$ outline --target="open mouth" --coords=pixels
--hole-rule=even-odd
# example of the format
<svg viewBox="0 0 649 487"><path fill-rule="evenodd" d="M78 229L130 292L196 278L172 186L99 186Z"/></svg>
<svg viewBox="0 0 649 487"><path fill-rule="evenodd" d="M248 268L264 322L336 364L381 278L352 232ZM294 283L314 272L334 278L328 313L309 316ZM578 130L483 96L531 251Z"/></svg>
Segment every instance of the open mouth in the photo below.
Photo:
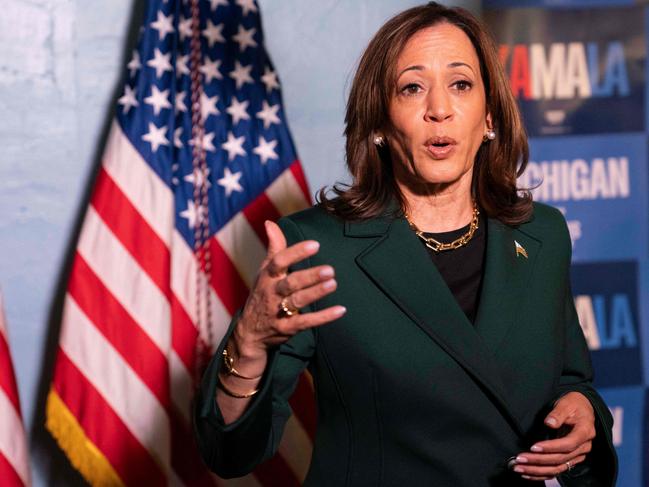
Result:
<svg viewBox="0 0 649 487"><path fill-rule="evenodd" d="M453 151L457 143L455 140L449 137L445 137L440 136L429 139L426 144L428 150L431 155L436 159L441 159L449 156Z"/></svg>

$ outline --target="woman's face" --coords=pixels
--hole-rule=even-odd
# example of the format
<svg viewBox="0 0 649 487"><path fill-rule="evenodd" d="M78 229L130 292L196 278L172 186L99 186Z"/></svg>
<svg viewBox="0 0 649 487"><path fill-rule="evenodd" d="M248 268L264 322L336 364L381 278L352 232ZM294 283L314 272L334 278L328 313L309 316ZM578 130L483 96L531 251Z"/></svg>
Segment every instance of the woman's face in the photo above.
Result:
<svg viewBox="0 0 649 487"><path fill-rule="evenodd" d="M490 123L490 118L486 112L485 92L477 54L468 36L456 26L445 23L422 29L410 38L397 60L396 73L396 88L392 94L389 109L391 128L387 135L397 181L414 188L420 188L422 183L442 183L442 187L461 181L469 182L465 187L470 188L474 158Z"/></svg>

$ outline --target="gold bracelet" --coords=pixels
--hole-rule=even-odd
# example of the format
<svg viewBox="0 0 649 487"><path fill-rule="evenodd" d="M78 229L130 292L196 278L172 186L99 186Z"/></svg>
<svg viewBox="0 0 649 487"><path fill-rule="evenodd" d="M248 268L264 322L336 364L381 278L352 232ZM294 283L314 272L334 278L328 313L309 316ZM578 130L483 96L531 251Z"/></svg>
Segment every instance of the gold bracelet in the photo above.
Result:
<svg viewBox="0 0 649 487"><path fill-rule="evenodd" d="M256 389L250 392L242 394L236 393L230 389L224 384L218 375L218 383L220 387L228 396L239 399L249 398L253 396L260 391Z"/></svg>
<svg viewBox="0 0 649 487"><path fill-rule="evenodd" d="M228 374L242 379L249 380L256 380L261 378L263 374L255 377L248 377L241 374L235 369L234 364L234 357L230 356L226 346L222 353L224 366L227 370Z"/></svg>

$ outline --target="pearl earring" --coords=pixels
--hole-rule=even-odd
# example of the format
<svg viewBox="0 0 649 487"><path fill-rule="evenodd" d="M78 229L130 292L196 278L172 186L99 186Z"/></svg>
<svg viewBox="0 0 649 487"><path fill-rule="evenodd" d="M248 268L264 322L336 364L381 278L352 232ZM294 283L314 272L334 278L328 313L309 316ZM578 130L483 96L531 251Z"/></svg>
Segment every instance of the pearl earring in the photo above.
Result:
<svg viewBox="0 0 649 487"><path fill-rule="evenodd" d="M485 140L493 140L496 138L496 134L494 130L490 129L489 129L486 134L485 136Z"/></svg>
<svg viewBox="0 0 649 487"><path fill-rule="evenodd" d="M375 145L380 147L384 145L385 141L383 136L379 135L375 135L373 141L373 142Z"/></svg>

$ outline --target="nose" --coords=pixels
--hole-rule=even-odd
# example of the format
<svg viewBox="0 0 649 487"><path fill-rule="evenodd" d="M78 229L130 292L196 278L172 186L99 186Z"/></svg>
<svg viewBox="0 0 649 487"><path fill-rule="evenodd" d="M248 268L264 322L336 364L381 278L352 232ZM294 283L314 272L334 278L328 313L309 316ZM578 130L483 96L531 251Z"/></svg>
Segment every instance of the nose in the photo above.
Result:
<svg viewBox="0 0 649 487"><path fill-rule="evenodd" d="M453 109L449 95L445 90L441 89L433 90L428 93L425 120L435 122L441 122L451 118L453 115Z"/></svg>

